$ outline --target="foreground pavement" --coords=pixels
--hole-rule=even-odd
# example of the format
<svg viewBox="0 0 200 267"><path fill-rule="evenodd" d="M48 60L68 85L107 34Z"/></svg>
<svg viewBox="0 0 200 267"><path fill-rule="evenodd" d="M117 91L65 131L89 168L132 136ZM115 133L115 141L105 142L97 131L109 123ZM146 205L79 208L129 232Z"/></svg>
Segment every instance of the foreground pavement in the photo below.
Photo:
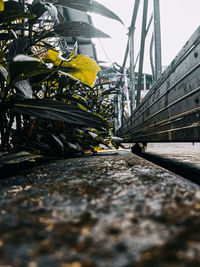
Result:
<svg viewBox="0 0 200 267"><path fill-rule="evenodd" d="M168 158L173 159L180 162L188 163L196 167L200 168L200 143L194 143L194 144L190 142L191 143L149 143L147 146L147 152L149 152Z"/></svg>
<svg viewBox="0 0 200 267"><path fill-rule="evenodd" d="M26 266L33 267L37 266L86 267L98 266L103 267L154 266L200 266L200 188L190 182L136 156L125 150L100 153L96 156L91 156L62 160L39 166L14 177L0 181L0 266Z"/></svg>

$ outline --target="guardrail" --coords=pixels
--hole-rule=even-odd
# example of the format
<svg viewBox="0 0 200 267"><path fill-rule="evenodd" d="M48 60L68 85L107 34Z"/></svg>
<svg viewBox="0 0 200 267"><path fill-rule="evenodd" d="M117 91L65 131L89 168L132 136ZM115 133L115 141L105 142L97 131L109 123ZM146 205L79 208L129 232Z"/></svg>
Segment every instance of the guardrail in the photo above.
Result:
<svg viewBox="0 0 200 267"><path fill-rule="evenodd" d="M149 92L139 105L134 111L132 116L130 116L117 132L118 136L123 138L125 142L195 142L200 141L200 26L191 37L176 57L153 86Z"/></svg>

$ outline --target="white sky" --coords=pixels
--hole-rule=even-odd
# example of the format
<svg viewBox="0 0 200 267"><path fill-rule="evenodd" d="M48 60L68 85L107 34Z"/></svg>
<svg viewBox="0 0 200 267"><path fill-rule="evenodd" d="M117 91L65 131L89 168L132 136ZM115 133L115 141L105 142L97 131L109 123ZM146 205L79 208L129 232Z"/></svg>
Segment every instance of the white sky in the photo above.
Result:
<svg viewBox="0 0 200 267"><path fill-rule="evenodd" d="M200 0L160 0L161 24L162 52L162 66L168 66L192 34L200 24ZM96 27L110 35L112 39L101 39L101 42L107 54L112 62L116 62L121 65L123 61L127 40L128 27L130 26L133 10L135 0L96 0L116 13L122 20L124 22L125 26L114 20L108 19L99 15L93 15L93 22ZM143 0L141 0L136 24L135 39L135 56L139 50L141 31L141 24ZM145 55L144 72L150 73L149 54L149 45L152 32L152 27L149 32L145 48ZM98 59L108 61L102 48L99 41L95 38ZM149 8L148 19L153 11L152 6L153 0L149 0Z"/></svg>

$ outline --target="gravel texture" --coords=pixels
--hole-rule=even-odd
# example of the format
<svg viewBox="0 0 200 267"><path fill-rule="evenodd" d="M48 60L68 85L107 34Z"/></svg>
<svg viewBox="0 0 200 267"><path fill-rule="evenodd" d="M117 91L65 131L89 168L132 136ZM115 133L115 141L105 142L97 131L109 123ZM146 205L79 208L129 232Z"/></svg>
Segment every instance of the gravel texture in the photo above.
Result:
<svg viewBox="0 0 200 267"><path fill-rule="evenodd" d="M200 266L200 188L184 179L156 166L125 150L100 153L96 156L90 156L57 161L33 168L24 174L0 180L0 266L52 267L56 266L67 267L91 267L95 266L104 267L155 266Z"/></svg>

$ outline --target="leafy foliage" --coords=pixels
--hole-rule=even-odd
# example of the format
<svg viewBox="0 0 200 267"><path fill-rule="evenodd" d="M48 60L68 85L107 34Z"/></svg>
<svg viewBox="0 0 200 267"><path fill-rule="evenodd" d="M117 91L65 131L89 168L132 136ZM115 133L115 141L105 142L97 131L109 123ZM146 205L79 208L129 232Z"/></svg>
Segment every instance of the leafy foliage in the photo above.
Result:
<svg viewBox="0 0 200 267"><path fill-rule="evenodd" d="M74 105L70 104L63 103L60 101L55 101L44 99L31 99L23 98L25 99L15 100L14 104L9 107L12 111L20 113L25 114L39 118L44 118L50 120L60 120L67 123L72 124L84 126L88 126L95 127L101 129L102 127L106 127L106 123L99 117L96 116L91 113L84 110Z"/></svg>
<svg viewBox="0 0 200 267"><path fill-rule="evenodd" d="M18 10L4 10L0 12L0 23L4 23L7 24L18 19L23 19L28 18L30 19L35 17L35 15L33 14L22 12L23 11L19 12Z"/></svg>
<svg viewBox="0 0 200 267"><path fill-rule="evenodd" d="M87 0L66 0L68 1L62 0L53 0L54 5L58 5L70 8L75 9L86 12L91 12L105 16L109 18L114 19L122 23L123 24L122 20L113 12L101 4L95 1ZM48 2L52 2L49 0L48 0Z"/></svg>
<svg viewBox="0 0 200 267"><path fill-rule="evenodd" d="M88 56L78 55L72 60L68 60L63 58L61 59L58 52L50 49L44 60L48 63L53 63L54 67L59 67L60 69L61 70L73 78L78 80L82 82L91 87L95 86L94 85L96 76L100 68L93 59L89 58Z"/></svg>
<svg viewBox="0 0 200 267"><path fill-rule="evenodd" d="M94 152L102 148L108 148L111 138L113 110L112 105L108 99L108 94L114 91L105 90L101 83L95 87L95 80L100 68L95 61L87 56L77 54L77 43L72 50L65 47L64 56L61 44L64 37L82 37L89 38L96 37L105 38L109 36L91 25L83 22L66 21L59 12L60 8L70 7L85 11L92 11L120 21L119 17L95 1L73 1L50 3L34 0L32 4L25 3L24 7L21 2L11 0L4 2L0 0L0 57L0 165L18 163L28 160L33 161L42 157L58 157L71 156L78 153L83 153L88 149Z"/></svg>
<svg viewBox="0 0 200 267"><path fill-rule="evenodd" d="M2 0L0 0L0 11L3 11L4 9L4 1Z"/></svg>
<svg viewBox="0 0 200 267"><path fill-rule="evenodd" d="M110 36L99 30L93 26L87 23L80 21L72 21L68 22L65 22L54 26L54 31L58 34L66 37L70 37L70 36L74 37L93 38L109 38Z"/></svg>

